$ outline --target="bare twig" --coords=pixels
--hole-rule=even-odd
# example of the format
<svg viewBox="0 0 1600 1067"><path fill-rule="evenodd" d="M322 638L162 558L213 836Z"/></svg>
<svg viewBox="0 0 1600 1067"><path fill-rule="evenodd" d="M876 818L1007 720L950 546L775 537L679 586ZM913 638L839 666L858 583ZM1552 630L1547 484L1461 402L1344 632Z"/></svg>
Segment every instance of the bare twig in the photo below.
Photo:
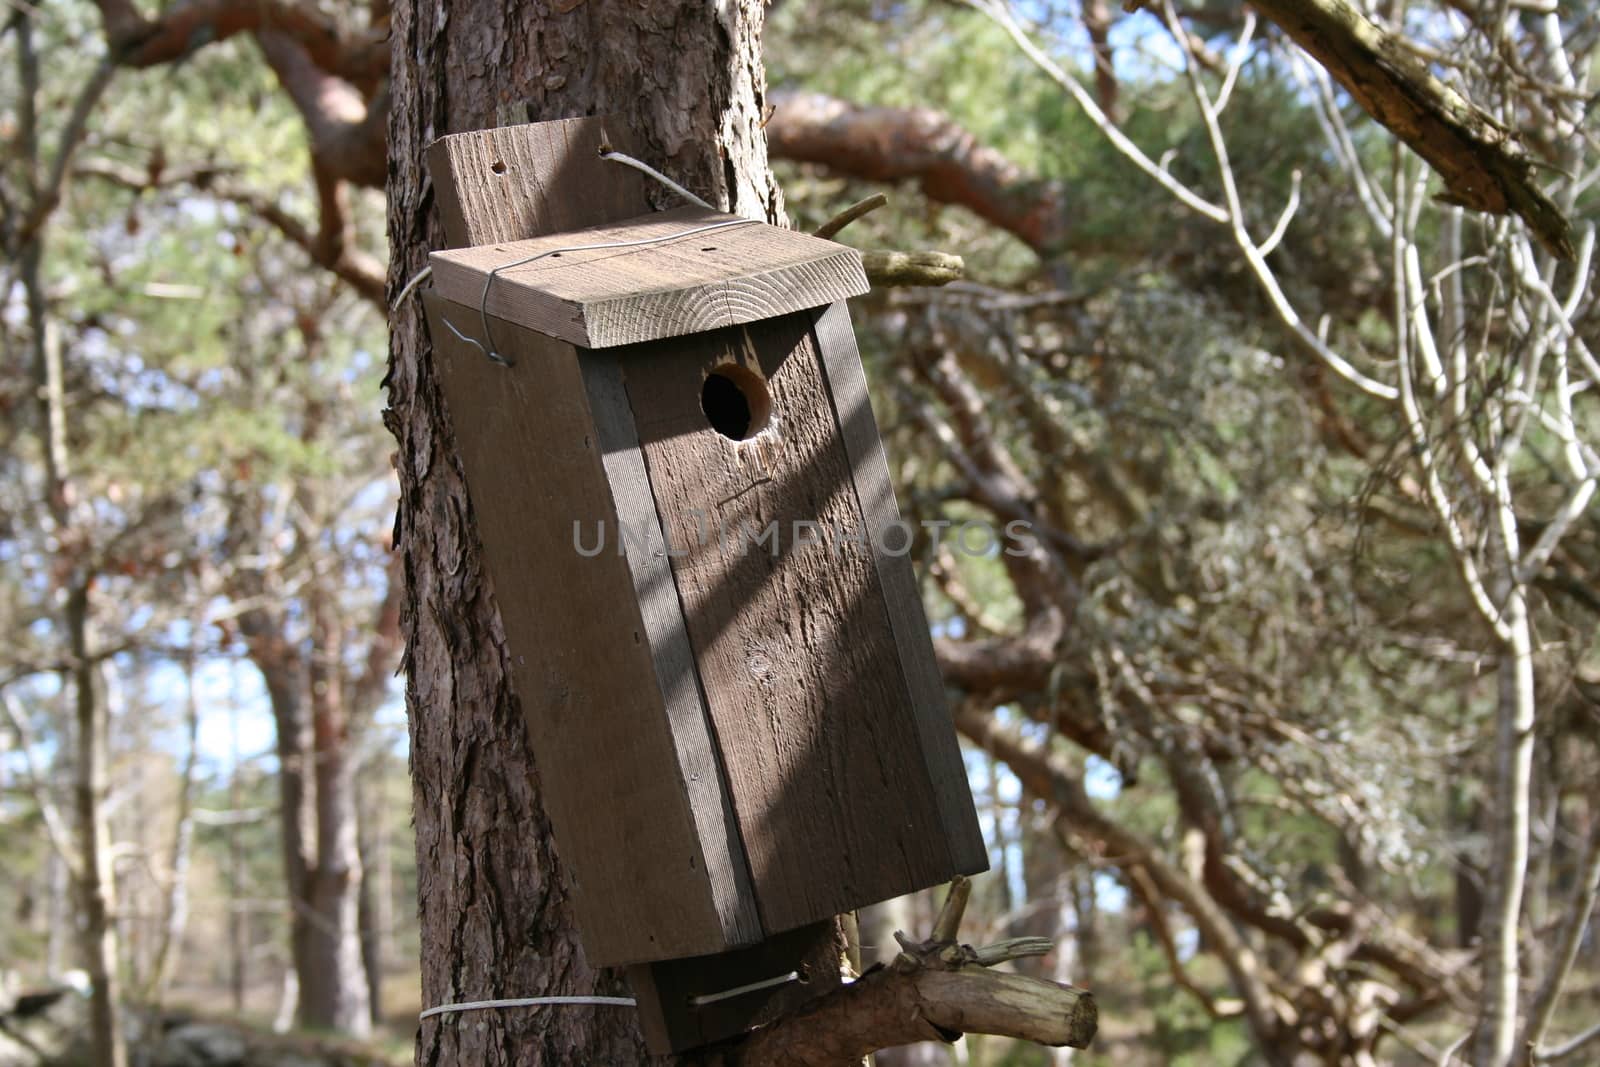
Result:
<svg viewBox="0 0 1600 1067"><path fill-rule="evenodd" d="M34 754L35 742L24 712L17 703L15 696L8 691L0 691L0 707L17 739L27 783L44 825L51 846L66 867L72 878L78 878L81 866L76 852L71 843L71 834L57 807L47 794L43 776Z"/></svg>
<svg viewBox="0 0 1600 1067"><path fill-rule="evenodd" d="M813 232L816 237L830 239L851 223L871 212L886 205L889 201L883 193L874 193L840 212Z"/></svg>

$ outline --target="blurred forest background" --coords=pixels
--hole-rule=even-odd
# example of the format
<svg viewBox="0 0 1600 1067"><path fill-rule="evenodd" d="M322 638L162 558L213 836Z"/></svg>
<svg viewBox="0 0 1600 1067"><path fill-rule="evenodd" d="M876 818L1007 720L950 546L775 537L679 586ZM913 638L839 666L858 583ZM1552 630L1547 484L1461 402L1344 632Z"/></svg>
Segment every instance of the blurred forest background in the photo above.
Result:
<svg viewBox="0 0 1600 1067"><path fill-rule="evenodd" d="M903 510L917 521L1031 521L1042 547L1024 558L974 557L928 541L916 557L994 868L975 889L970 941L1042 933L1058 945L1033 971L1094 990L1103 1024L1091 1051L1066 1054L991 1038L884 1053L881 1064L1276 1064L1290 1043L1310 1064L1600 1062L1600 932L1589 925L1600 875L1600 525L1592 499L1600 461L1600 332L1589 274L1600 150L1588 108L1600 6L1565 0L1366 2L1368 15L1406 35L1411 56L1517 132L1573 232L1575 261L1557 262L1519 223L1441 202L1439 181L1279 33L1235 0L1194 0L1128 12L1107 0L780 0L768 6L769 135L792 222L808 231L873 191L891 201L839 235L857 247L960 254L966 277L943 287L885 286L852 305ZM193 1050L257 1039L223 1020L307 1038L330 1057L408 1062L420 1002L395 561L393 442L380 420L385 357L383 154L387 5L184 1L142 12L119 0L5 0L0 11L0 414L0 1063L26 1063L58 1034L33 1027L27 993L76 984L95 1027L114 1027L147 1054L184 1031ZM868 955L927 925L935 900L914 897L862 915Z"/></svg>

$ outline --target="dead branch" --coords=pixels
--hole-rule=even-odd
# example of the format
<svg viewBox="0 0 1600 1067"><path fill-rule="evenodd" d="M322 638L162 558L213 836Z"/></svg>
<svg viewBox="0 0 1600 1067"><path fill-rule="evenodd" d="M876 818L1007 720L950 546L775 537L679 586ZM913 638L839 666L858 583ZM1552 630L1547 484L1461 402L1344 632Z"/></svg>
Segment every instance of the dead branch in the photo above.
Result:
<svg viewBox="0 0 1600 1067"><path fill-rule="evenodd" d="M1054 1046L1087 1047L1098 1025L1094 996L1084 990L988 968L1007 960L1042 954L1054 947L1048 938L1021 938L978 950L955 941L971 888L965 877L956 879L928 941L914 942L897 932L903 951L890 966L875 968L859 979L751 1036L734 1049L706 1062L726 1067L802 1067L854 1063L878 1049L927 1040L951 1042L966 1032L993 1034Z"/></svg>
<svg viewBox="0 0 1600 1067"><path fill-rule="evenodd" d="M1445 180L1448 201L1490 214L1519 214L1548 252L1568 261L1574 257L1570 223L1536 183L1532 165L1515 136L1430 73L1397 36L1371 22L1349 0L1259 0L1254 5L1260 13L1280 26L1297 44L1318 60L1367 112L1421 156Z"/></svg>
<svg viewBox="0 0 1600 1067"><path fill-rule="evenodd" d="M964 261L961 256L934 251L921 251L863 250L862 255L864 268L870 282L874 287L909 286L939 286L961 279L964 273Z"/></svg>
<svg viewBox="0 0 1600 1067"><path fill-rule="evenodd" d="M871 212L888 204L888 198L883 193L874 193L840 212L827 222L813 231L813 235L821 238L830 239L837 235L844 227Z"/></svg>
<svg viewBox="0 0 1600 1067"><path fill-rule="evenodd" d="M941 286L961 279L964 273L964 262L961 256L934 251L919 251L863 250L862 255L864 269L873 287ZM887 197L880 193L876 193L845 209L813 232L815 237L832 238L852 222L887 204Z"/></svg>

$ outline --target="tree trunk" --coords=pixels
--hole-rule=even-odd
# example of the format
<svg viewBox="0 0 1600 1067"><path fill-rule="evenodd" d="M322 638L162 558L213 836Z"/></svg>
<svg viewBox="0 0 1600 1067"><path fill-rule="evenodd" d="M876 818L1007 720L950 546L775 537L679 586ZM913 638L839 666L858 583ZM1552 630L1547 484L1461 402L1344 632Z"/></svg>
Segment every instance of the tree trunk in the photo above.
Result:
<svg viewBox="0 0 1600 1067"><path fill-rule="evenodd" d="M162 921L146 996L159 1004L166 994L180 953L189 913L188 876L193 852L194 830L193 805L198 759L199 702L196 653L191 649L186 661L185 726L186 752L178 783L177 808L162 911Z"/></svg>
<svg viewBox="0 0 1600 1067"><path fill-rule="evenodd" d="M1484 905L1482 864L1465 847L1456 853L1453 902L1456 928L1456 945L1469 949L1479 938ZM1474 797L1452 797L1454 829L1458 836L1465 838L1480 833L1484 818L1481 802Z"/></svg>
<svg viewBox="0 0 1600 1067"><path fill-rule="evenodd" d="M395 539L404 555L408 595L404 618L419 893L423 996L425 1006L485 998L624 991L618 977L588 967L577 939L563 869L553 847L519 707L509 688L500 623L474 532L474 522L423 326L421 303L413 300L392 314L388 425L397 438L401 499ZM444 242L423 163L425 146L442 134L495 125L511 104L524 104L528 119L548 119L604 113L633 132L644 157L708 200L754 218L778 219L782 202L768 169L762 131L764 79L759 50L761 0L662 0L648 4L549 4L536 0L401 0L393 10L389 180L390 292L394 294ZM629 1064L645 1059L632 1013L613 1006L477 1012L467 1022L446 1014L424 1020L418 1037L418 1063Z"/></svg>
<svg viewBox="0 0 1600 1067"><path fill-rule="evenodd" d="M383 786L386 779L387 761L385 753L379 750L370 755L357 779L358 842L362 874L360 882L359 909L362 960L367 984L370 1017L374 1026L381 1024L384 1018L382 991L385 968L390 955L388 945L393 925L392 906L392 873L388 855L389 832Z"/></svg>
<svg viewBox="0 0 1600 1067"><path fill-rule="evenodd" d="M1491 533L1491 544L1501 576L1496 589L1504 631L1497 663L1498 698L1495 741L1495 773L1488 807L1492 832L1491 856L1485 874L1487 889L1483 928L1483 999L1472 1059L1476 1067L1503 1067L1512 1062L1519 1017L1521 985L1521 919L1528 863L1532 767L1536 705L1531 628L1524 585L1515 574L1518 554L1514 515L1510 511L1508 491L1503 493L1498 528Z"/></svg>
<svg viewBox="0 0 1600 1067"><path fill-rule="evenodd" d="M91 653L91 593L94 577L81 553L90 540L72 523L74 494L70 480L63 356L55 323L49 317L43 277L43 236L39 235L23 250L19 273L24 288L31 334L31 351L45 462L45 502L60 546L58 562L68 574L63 622L70 651L70 686L74 694L75 742L74 813L78 841L76 881L83 965L92 984L89 1023L90 1050L95 1067L126 1067L127 1055L120 1024L118 946L114 914L115 890L110 851L110 832L104 804L109 788L109 715L95 684L96 665ZM37 149L33 96L38 82L29 17L14 21L25 69L23 75L26 103L22 137L30 149Z"/></svg>
<svg viewBox="0 0 1600 1067"><path fill-rule="evenodd" d="M92 986L88 1030L95 1067L125 1067L128 1057L120 1026L117 932L113 911L115 892L110 854L110 832L103 805L108 789L108 716L96 693L93 662L89 650L90 596L86 582L69 590L66 618L71 643L75 697L77 758L76 807L80 865L79 892L84 965Z"/></svg>
<svg viewBox="0 0 1600 1067"><path fill-rule="evenodd" d="M358 846L354 775L356 766L342 680L343 671L341 627L335 608L324 590L314 590L308 600L312 629L312 649L309 670L315 792L316 859L308 874L305 898L295 906L308 908L304 964L299 971L300 994L298 1020L301 1026L366 1037L371 1031L371 1018L359 923L359 896L362 873Z"/></svg>
<svg viewBox="0 0 1600 1067"><path fill-rule="evenodd" d="M358 922L358 900L361 869L355 834L356 823L349 733L344 712L336 625L325 616L332 609L314 602L307 606L314 619L310 666L283 633L284 621L251 611L240 617L252 658L262 675L274 716L277 738L281 846L290 911L290 954L298 992L297 1024L365 1036L371 1025Z"/></svg>
<svg viewBox="0 0 1600 1067"><path fill-rule="evenodd" d="M241 903L243 897L245 863L239 819L228 823L228 928L230 967L230 990L232 1009L236 1017L244 1013L247 979L247 927ZM243 799L239 737L239 706L235 703L230 705L230 743L229 810L235 813L241 812Z"/></svg>

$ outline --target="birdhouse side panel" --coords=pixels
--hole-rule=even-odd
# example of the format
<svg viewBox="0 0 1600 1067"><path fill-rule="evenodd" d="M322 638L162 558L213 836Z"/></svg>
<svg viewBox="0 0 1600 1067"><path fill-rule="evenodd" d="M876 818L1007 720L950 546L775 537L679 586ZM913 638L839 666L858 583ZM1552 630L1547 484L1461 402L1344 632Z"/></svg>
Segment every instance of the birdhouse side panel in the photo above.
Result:
<svg viewBox="0 0 1600 1067"><path fill-rule="evenodd" d="M812 332L809 311L618 350L656 504L673 550L672 567L723 758L764 927L770 934L942 881L954 872L884 597Z"/></svg>
<svg viewBox="0 0 1600 1067"><path fill-rule="evenodd" d="M916 725L956 873L972 875L989 869L989 854L981 832L918 585L910 557L882 538L873 544L875 563L887 602L900 659L916 713ZM869 528L882 530L896 528L901 520L847 305L841 301L813 311L813 330L840 434L853 471L857 497Z"/></svg>
<svg viewBox="0 0 1600 1067"><path fill-rule="evenodd" d="M503 623L511 680L521 705L558 847L573 876L573 896L587 957L596 966L719 952L742 942L718 908L673 737L627 558L618 553L614 532L605 550L588 556L597 529L617 530L617 518L576 352L570 345L497 321L494 340L512 366L497 365L443 323L475 339L480 331L477 311L425 293L431 336L494 597ZM463 515L444 524L467 529Z"/></svg>

